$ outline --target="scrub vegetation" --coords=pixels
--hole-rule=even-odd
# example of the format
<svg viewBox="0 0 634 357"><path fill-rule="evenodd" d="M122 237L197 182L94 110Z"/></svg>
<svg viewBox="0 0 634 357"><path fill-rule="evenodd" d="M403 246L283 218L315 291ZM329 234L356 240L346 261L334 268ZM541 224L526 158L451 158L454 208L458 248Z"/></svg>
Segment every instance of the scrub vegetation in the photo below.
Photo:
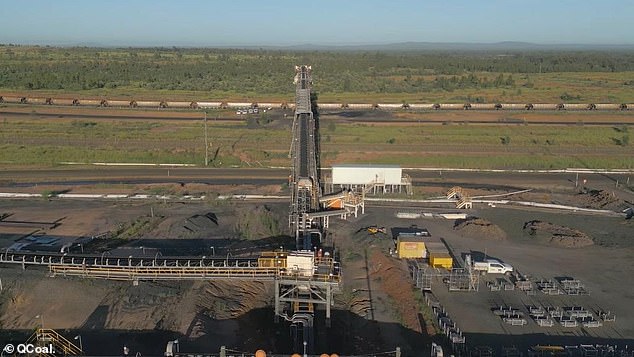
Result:
<svg viewBox="0 0 634 357"><path fill-rule="evenodd" d="M322 101L365 102L474 102L540 102L555 103L591 102L634 103L634 54L630 51L564 51L522 52L514 51L466 52L446 51L382 52L362 51L307 51L157 48L67 48L2 45L0 49L0 92L29 95L74 96L144 99L201 100L209 99L230 100L265 100L292 101L294 94L292 83L293 66L306 62L313 66L314 88Z"/></svg>

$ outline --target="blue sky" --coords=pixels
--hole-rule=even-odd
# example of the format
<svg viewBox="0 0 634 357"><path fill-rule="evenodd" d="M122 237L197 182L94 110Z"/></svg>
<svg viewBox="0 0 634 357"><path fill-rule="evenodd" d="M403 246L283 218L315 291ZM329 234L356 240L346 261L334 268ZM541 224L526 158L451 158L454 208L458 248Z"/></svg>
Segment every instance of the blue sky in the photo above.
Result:
<svg viewBox="0 0 634 357"><path fill-rule="evenodd" d="M0 0L0 43L41 44L61 45L90 44L125 46L220 46L243 45L345 44L381 44L410 41L487 43L506 41L519 41L548 44L567 43L594 44L634 44L634 0L437 0L316 0L308 1L242 0L206 1L118 0L86 1Z"/></svg>

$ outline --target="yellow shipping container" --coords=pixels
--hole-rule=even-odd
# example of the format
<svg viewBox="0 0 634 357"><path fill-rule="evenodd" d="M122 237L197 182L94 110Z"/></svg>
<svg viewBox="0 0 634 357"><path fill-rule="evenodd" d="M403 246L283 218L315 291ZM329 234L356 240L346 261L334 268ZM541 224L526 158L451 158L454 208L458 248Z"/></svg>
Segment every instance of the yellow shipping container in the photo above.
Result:
<svg viewBox="0 0 634 357"><path fill-rule="evenodd" d="M426 258L426 250L424 241L421 237L413 236L399 236L397 240L397 244L398 258L405 259L409 259Z"/></svg>
<svg viewBox="0 0 634 357"><path fill-rule="evenodd" d="M451 269L453 265L453 260L451 256L447 253L430 253L430 255L429 262L432 267L441 267L447 269Z"/></svg>

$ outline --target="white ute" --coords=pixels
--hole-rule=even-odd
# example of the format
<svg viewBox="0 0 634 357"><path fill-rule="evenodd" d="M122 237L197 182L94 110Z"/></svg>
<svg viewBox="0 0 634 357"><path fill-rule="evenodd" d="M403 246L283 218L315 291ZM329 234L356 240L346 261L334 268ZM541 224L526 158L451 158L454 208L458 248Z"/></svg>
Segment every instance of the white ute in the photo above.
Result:
<svg viewBox="0 0 634 357"><path fill-rule="evenodd" d="M477 271L481 271L482 273L499 274L505 274L513 272L513 267L510 265L499 261L494 259L489 259L479 262L473 262L473 269Z"/></svg>

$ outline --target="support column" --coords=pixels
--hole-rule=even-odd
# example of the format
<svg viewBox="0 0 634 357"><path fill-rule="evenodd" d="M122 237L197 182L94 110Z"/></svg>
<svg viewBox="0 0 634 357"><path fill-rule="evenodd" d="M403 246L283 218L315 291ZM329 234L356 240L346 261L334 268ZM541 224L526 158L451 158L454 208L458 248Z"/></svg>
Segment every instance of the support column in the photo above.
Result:
<svg viewBox="0 0 634 357"><path fill-rule="evenodd" d="M328 284L326 286L326 319L329 320L331 316L331 304L333 303L332 298L332 293L331 286L332 285Z"/></svg>
<svg viewBox="0 0 634 357"><path fill-rule="evenodd" d="M274 283L275 296L274 301L274 312L275 310L274 318L274 322L277 323L279 322L280 312L280 287L279 280L275 278Z"/></svg>

